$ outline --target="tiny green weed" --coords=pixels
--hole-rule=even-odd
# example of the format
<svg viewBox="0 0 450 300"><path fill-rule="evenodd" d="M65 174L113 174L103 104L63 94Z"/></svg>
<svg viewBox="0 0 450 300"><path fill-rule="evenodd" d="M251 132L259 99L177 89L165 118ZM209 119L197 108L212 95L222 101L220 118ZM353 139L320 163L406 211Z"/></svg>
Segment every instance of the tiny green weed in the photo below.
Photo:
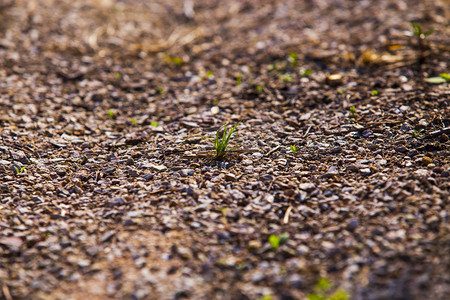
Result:
<svg viewBox="0 0 450 300"><path fill-rule="evenodd" d="M313 72L313 70L312 69L300 68L300 72L299 70L301 76L304 77L309 77Z"/></svg>
<svg viewBox="0 0 450 300"><path fill-rule="evenodd" d="M411 22L410 25L412 29L413 35L417 37L417 38L424 39L428 37L430 35L436 30L432 29L431 29L425 32L424 32L419 24L415 22Z"/></svg>
<svg viewBox="0 0 450 300"><path fill-rule="evenodd" d="M307 299L308 300L349 300L350 296L344 289L340 288L331 293L332 288L333 290L333 285L327 278L321 277L314 287L314 292L310 294L308 294Z"/></svg>
<svg viewBox="0 0 450 300"><path fill-rule="evenodd" d="M20 174L24 172L25 170L25 166L24 166L20 168L19 168L16 166L14 166L14 168L16 172L16 174Z"/></svg>
<svg viewBox="0 0 450 300"><path fill-rule="evenodd" d="M217 130L215 137L215 139L212 139L202 135L196 135L188 137L184 140L186 141L191 138L198 137L204 138L212 143L215 150L215 154L216 159L221 159L228 151L228 145L232 135L236 129L237 127L242 121L239 121L237 124L231 127L229 132L227 131L227 127L228 123L226 123ZM223 132L222 137L220 133L222 129L223 127Z"/></svg>
<svg viewBox="0 0 450 300"><path fill-rule="evenodd" d="M372 90L371 92L372 96L377 96L379 94L377 90Z"/></svg>
<svg viewBox="0 0 450 300"><path fill-rule="evenodd" d="M417 63L419 68L420 74L420 76L422 76L421 69L422 71L422 66L425 62L425 49L424 40L434 32L434 29L430 29L426 31L423 31L421 26L418 23L412 22L410 24L412 31L413 36L416 38L417 44Z"/></svg>
<svg viewBox="0 0 450 300"><path fill-rule="evenodd" d="M214 72L210 70L208 72L207 70L206 77L206 78L210 79L214 77Z"/></svg>
<svg viewBox="0 0 450 300"><path fill-rule="evenodd" d="M137 119L131 118L129 120L130 123L137 127L138 125L137 121L135 120Z"/></svg>
<svg viewBox="0 0 450 300"><path fill-rule="evenodd" d="M257 92L260 93L263 91L263 86L258 85L256 88Z"/></svg>
<svg viewBox="0 0 450 300"><path fill-rule="evenodd" d="M158 86L156 89L157 92L162 96L164 96L165 92L165 90L163 86Z"/></svg>
<svg viewBox="0 0 450 300"><path fill-rule="evenodd" d="M424 130L423 128L419 130L411 130L411 132L415 138L418 138L420 135Z"/></svg>
<svg viewBox="0 0 450 300"><path fill-rule="evenodd" d="M155 128L159 126L160 122L158 122L152 121L150 124L151 126Z"/></svg>
<svg viewBox="0 0 450 300"><path fill-rule="evenodd" d="M351 106L349 109L350 113L353 118L356 118L356 108L355 106Z"/></svg>
<svg viewBox="0 0 450 300"><path fill-rule="evenodd" d="M290 145L290 149L295 157L296 155L297 157L297 149L296 145Z"/></svg>
<svg viewBox="0 0 450 300"><path fill-rule="evenodd" d="M269 242L271 245L273 250L277 250L281 244L285 242L289 237L289 235L288 233L284 233L280 236L273 234L269 236Z"/></svg>
<svg viewBox="0 0 450 300"><path fill-rule="evenodd" d="M185 63L182 58L178 57L168 56L170 55L166 55L165 54L164 59L168 64L173 64L177 66L181 66Z"/></svg>
<svg viewBox="0 0 450 300"><path fill-rule="evenodd" d="M237 86L241 86L243 77L243 75L244 74L240 73L236 75L236 82Z"/></svg>
<svg viewBox="0 0 450 300"><path fill-rule="evenodd" d="M229 141L232 135L236 128L241 122L241 121L236 124L236 125L231 127L227 135L227 122L225 125L220 127L217 131L216 136L214 140L210 140L213 144L214 147L216 151L216 158L220 158L224 156L226 154ZM220 131L223 127L223 134L222 138L220 138Z"/></svg>
<svg viewBox="0 0 450 300"><path fill-rule="evenodd" d="M114 111L110 109L108 112L108 116L112 119L115 119L116 117Z"/></svg>
<svg viewBox="0 0 450 300"><path fill-rule="evenodd" d="M291 74L287 73L280 75L279 76L280 80L282 80L284 82L292 82L293 80L293 78Z"/></svg>
<svg viewBox="0 0 450 300"><path fill-rule="evenodd" d="M297 53L291 52L289 55L288 59L291 64L292 67L296 67L298 62L298 57Z"/></svg>

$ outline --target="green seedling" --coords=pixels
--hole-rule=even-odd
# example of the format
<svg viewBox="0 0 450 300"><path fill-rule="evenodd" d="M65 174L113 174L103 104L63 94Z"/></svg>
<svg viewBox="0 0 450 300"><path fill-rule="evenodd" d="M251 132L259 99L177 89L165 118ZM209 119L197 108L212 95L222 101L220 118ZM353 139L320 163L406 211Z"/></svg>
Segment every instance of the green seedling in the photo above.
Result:
<svg viewBox="0 0 450 300"><path fill-rule="evenodd" d="M431 29L425 32L424 32L419 24L415 22L411 22L410 25L412 29L413 35L422 40L426 38L430 35L436 30L432 29Z"/></svg>
<svg viewBox="0 0 450 300"><path fill-rule="evenodd" d="M298 57L297 53L291 52L289 55L288 59L291 64L292 67L296 67L298 62Z"/></svg>
<svg viewBox="0 0 450 300"><path fill-rule="evenodd" d="M284 233L280 236L276 236L278 235L273 234L269 236L269 242L271 245L273 250L277 250L281 244L285 242L288 239L289 235L288 233Z"/></svg>
<svg viewBox="0 0 450 300"><path fill-rule="evenodd" d="M206 77L209 79L211 79L214 75L213 71L209 70L208 72L207 70Z"/></svg>
<svg viewBox="0 0 450 300"><path fill-rule="evenodd" d="M25 166L24 166L20 168L19 168L16 166L14 166L14 168L16 172L16 174L19 174L24 172L25 170Z"/></svg>
<svg viewBox="0 0 450 300"><path fill-rule="evenodd" d="M135 126L137 127L138 125L137 121L133 118L130 118L129 121L131 123Z"/></svg>
<svg viewBox="0 0 450 300"><path fill-rule="evenodd" d="M299 70L301 76L304 77L308 77L314 72L312 71L314 70L310 69L301 68L300 71Z"/></svg>
<svg viewBox="0 0 450 300"><path fill-rule="evenodd" d="M418 130L411 130L411 132L415 138L418 138L420 134L425 130L423 128L417 131Z"/></svg>
<svg viewBox="0 0 450 300"><path fill-rule="evenodd" d="M158 122L152 121L150 124L151 126L155 128L159 126L160 122Z"/></svg>
<svg viewBox="0 0 450 300"><path fill-rule="evenodd" d="M114 111L110 109L108 112L108 114L111 119L115 119L116 116L115 115Z"/></svg>
<svg viewBox="0 0 450 300"><path fill-rule="evenodd" d="M372 90L371 94L373 95L371 96L377 96L379 94L377 90Z"/></svg>
<svg viewBox="0 0 450 300"><path fill-rule="evenodd" d="M227 123L223 126L220 127L217 131L216 136L214 140L210 139L207 139L212 142L216 152L216 158L220 158L224 156L226 154L229 141L232 135L236 128L241 122L241 121L236 124L236 125L231 127L231 128L227 135ZM220 138L220 131L223 127L224 128L222 138Z"/></svg>
<svg viewBox="0 0 450 300"><path fill-rule="evenodd" d="M419 68L421 72L422 66L425 62L425 49L424 40L434 32L434 29L431 29L424 32L419 24L411 21L410 25L412 30L413 35L416 37L417 43L417 49L418 53L417 58L417 63L419 67Z"/></svg>
<svg viewBox="0 0 450 300"><path fill-rule="evenodd" d="M265 295L262 297L257 300L272 300L272 298L273 300L272 295L268 294L266 295Z"/></svg>
<svg viewBox="0 0 450 300"><path fill-rule="evenodd" d="M192 136L187 138L186 140L190 138L199 137L203 138L209 141L213 144L214 150L215 148L216 159L219 159L223 157L228 151L227 147L228 147L229 142L233 133L237 127L242 121L239 121L236 125L231 127L229 132L227 132L227 127L228 123L226 123L217 130L216 134L215 139L212 139L205 136L199 135ZM223 127L223 133L221 137L220 133Z"/></svg>
<svg viewBox="0 0 450 300"><path fill-rule="evenodd" d="M297 156L297 149L296 145L290 145L290 148L294 156Z"/></svg>
<svg viewBox="0 0 450 300"><path fill-rule="evenodd" d="M165 94L164 87L160 86L159 85L156 89L159 94L163 96Z"/></svg>
<svg viewBox="0 0 450 300"><path fill-rule="evenodd" d="M350 113L353 118L356 118L356 108L355 106L351 106L349 109Z"/></svg>
<svg viewBox="0 0 450 300"><path fill-rule="evenodd" d="M241 86L243 77L243 75L244 74L240 73L238 74L237 74L236 78L236 82L237 86Z"/></svg>
<svg viewBox="0 0 450 300"><path fill-rule="evenodd" d="M263 86L258 85L256 88L257 92L260 93L263 91Z"/></svg>
<svg viewBox="0 0 450 300"><path fill-rule="evenodd" d="M314 292L310 294L308 294L307 299L310 300L349 300L350 296L344 289L340 288L331 293L331 291L333 288L333 284L326 278L322 277L316 284L314 287Z"/></svg>
<svg viewBox="0 0 450 300"><path fill-rule="evenodd" d="M179 57L174 57L166 55L167 56L164 56L165 61L170 64L173 64L177 66L182 66L184 63L183 59L182 59Z"/></svg>
<svg viewBox="0 0 450 300"><path fill-rule="evenodd" d="M116 80L120 80L122 77L121 73L117 72L115 74L114 72L114 77Z"/></svg>
<svg viewBox="0 0 450 300"><path fill-rule="evenodd" d="M292 76L288 73L284 73L286 74L279 75L280 79L284 82L292 82L293 80Z"/></svg>

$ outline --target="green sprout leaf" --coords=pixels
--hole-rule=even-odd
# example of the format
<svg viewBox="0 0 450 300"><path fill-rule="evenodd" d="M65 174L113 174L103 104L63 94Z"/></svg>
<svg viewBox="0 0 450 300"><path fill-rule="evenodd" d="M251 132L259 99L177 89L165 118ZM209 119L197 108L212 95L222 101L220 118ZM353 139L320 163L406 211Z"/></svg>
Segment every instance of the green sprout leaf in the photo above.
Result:
<svg viewBox="0 0 450 300"><path fill-rule="evenodd" d="M158 122L152 121L150 124L151 126L156 128L157 127L159 126L160 122Z"/></svg>
<svg viewBox="0 0 450 300"><path fill-rule="evenodd" d="M296 66L298 61L298 57L297 53L291 52L289 55L288 59L291 64L292 67L295 67Z"/></svg>
<svg viewBox="0 0 450 300"><path fill-rule="evenodd" d="M108 114L111 119L115 119L115 115L114 111L110 109L108 112Z"/></svg>
<svg viewBox="0 0 450 300"><path fill-rule="evenodd" d="M269 242L274 250L277 250L281 244L285 242L289 237L289 235L288 233L284 233L280 236L273 234L269 236Z"/></svg>
<svg viewBox="0 0 450 300"><path fill-rule="evenodd" d="M133 124L134 126L138 126L138 125L137 121L133 118L130 118L129 122Z"/></svg>
<svg viewBox="0 0 450 300"><path fill-rule="evenodd" d="M238 87L239 86L242 84L243 74L239 73L236 77L236 81Z"/></svg>
<svg viewBox="0 0 450 300"><path fill-rule="evenodd" d="M206 77L209 79L211 79L214 75L213 71L209 70L208 72L207 70Z"/></svg>
<svg viewBox="0 0 450 300"><path fill-rule="evenodd" d="M280 79L284 82L292 82L293 80L292 76L288 73L282 75L280 75Z"/></svg>
<svg viewBox="0 0 450 300"><path fill-rule="evenodd" d="M433 29L428 30L425 32L423 32L421 26L417 23L415 22L411 22L410 24L412 29L413 35L420 39L424 39L430 35L436 30Z"/></svg>
<svg viewBox="0 0 450 300"><path fill-rule="evenodd" d="M417 37L420 37L422 33L422 31L421 27L418 23L412 22L411 21L410 25L412 29L413 34Z"/></svg>
<svg viewBox="0 0 450 300"><path fill-rule="evenodd" d="M282 244L289 238L289 234L287 233L283 233L280 237L280 244Z"/></svg>
<svg viewBox="0 0 450 300"><path fill-rule="evenodd" d="M298 155L297 154L297 149L296 145L290 145L290 148L293 153L294 156Z"/></svg>
<svg viewBox="0 0 450 300"><path fill-rule="evenodd" d="M278 249L278 248L280 244L280 237L276 235L273 234L269 236L269 242L274 250Z"/></svg>
<svg viewBox="0 0 450 300"><path fill-rule="evenodd" d="M341 288L337 290L327 298L330 300L349 300L350 298L350 294L349 296L348 292Z"/></svg>
<svg viewBox="0 0 450 300"><path fill-rule="evenodd" d="M377 96L378 95L378 91L376 90L372 90L371 94L373 95L371 96Z"/></svg>
<svg viewBox="0 0 450 300"><path fill-rule="evenodd" d="M314 287L314 289L318 292L326 292L332 288L332 284L327 278L323 277L321 277Z"/></svg>
<svg viewBox="0 0 450 300"><path fill-rule="evenodd" d="M432 34L435 30L433 29L431 29L429 30L424 33L423 34L424 38L425 38Z"/></svg>
<svg viewBox="0 0 450 300"><path fill-rule="evenodd" d="M308 77L314 72L312 71L314 70L310 69L301 68L300 71L300 75L303 77Z"/></svg>
<svg viewBox="0 0 450 300"><path fill-rule="evenodd" d="M448 82L450 82L450 74L446 73L442 73L438 76L442 78L443 78Z"/></svg>
<svg viewBox="0 0 450 300"><path fill-rule="evenodd" d="M350 112L353 118L354 117L356 116L356 107L355 106L351 106L349 109Z"/></svg>

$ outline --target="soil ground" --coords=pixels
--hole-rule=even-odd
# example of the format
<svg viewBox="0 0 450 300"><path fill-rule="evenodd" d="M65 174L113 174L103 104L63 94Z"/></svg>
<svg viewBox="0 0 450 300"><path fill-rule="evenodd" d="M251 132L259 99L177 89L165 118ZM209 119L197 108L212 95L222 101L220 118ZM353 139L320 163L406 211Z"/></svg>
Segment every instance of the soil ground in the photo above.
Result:
<svg viewBox="0 0 450 300"><path fill-rule="evenodd" d="M0 2L0 298L9 299L305 299L322 277L335 284L329 294L339 287L354 299L448 299L450 292L449 158L450 94L449 83L433 84L424 80L449 71L450 6L448 1L389 0L371 1L280 1L218 1L8 0ZM214 136L223 124L239 123L226 155L216 159L211 142L197 135ZM420 41L411 34L410 22L417 22L424 30L435 29L434 33Z"/></svg>

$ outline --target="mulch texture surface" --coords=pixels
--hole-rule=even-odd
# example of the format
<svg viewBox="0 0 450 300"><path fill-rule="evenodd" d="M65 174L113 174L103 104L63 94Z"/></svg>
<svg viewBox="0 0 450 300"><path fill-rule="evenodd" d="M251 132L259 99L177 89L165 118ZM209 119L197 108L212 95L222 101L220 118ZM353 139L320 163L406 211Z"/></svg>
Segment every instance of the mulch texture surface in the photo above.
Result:
<svg viewBox="0 0 450 300"><path fill-rule="evenodd" d="M425 80L450 71L450 1L389 0L371 1L210 1L8 0L0 2L0 299L305 299L321 278L327 278L334 286L328 294L341 287L353 299L448 299L450 292L450 227L449 223L450 151L450 83L432 84ZM215 137L216 132L239 123L224 157L216 158L210 141L200 136ZM410 22L417 22L425 31L432 28L436 31L421 41L411 34Z"/></svg>

